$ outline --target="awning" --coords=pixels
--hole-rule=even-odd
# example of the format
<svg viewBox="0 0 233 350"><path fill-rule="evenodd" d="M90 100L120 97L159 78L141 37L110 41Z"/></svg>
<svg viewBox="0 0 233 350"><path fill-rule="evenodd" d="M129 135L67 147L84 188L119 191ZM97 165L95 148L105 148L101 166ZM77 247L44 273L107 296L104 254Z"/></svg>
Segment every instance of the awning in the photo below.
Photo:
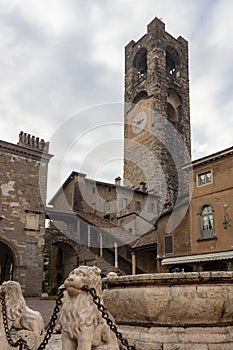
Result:
<svg viewBox="0 0 233 350"><path fill-rule="evenodd" d="M191 263L207 261L211 261L229 259L233 259L233 251L225 251L227 252L212 253L196 255L193 255L170 258L166 258L161 261L162 265L166 265L181 264Z"/></svg>

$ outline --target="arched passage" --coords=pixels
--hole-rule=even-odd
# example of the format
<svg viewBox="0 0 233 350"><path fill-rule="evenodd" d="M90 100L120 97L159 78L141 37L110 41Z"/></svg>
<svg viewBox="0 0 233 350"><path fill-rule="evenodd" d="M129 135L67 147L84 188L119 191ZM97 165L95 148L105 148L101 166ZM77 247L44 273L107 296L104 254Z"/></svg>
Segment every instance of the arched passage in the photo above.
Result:
<svg viewBox="0 0 233 350"><path fill-rule="evenodd" d="M14 276L15 266L15 257L14 253L10 247L6 244L0 241L0 284L1 284L5 281L9 280L13 280Z"/></svg>
<svg viewBox="0 0 233 350"><path fill-rule="evenodd" d="M61 241L56 241L58 242L53 242L50 247L50 262L49 285L52 286L59 286L64 280L68 275L71 270L76 267L77 267L77 254L74 248L70 245L66 243Z"/></svg>

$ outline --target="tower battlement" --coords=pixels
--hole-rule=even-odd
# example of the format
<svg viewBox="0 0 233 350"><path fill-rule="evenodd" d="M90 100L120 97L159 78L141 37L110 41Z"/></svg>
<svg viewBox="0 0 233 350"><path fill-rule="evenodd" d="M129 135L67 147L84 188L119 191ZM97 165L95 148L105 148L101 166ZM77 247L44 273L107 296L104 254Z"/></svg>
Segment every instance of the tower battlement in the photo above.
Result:
<svg viewBox="0 0 233 350"><path fill-rule="evenodd" d="M45 142L44 139L40 139L39 137L36 137L33 135L28 134L22 131L21 131L19 135L19 140L18 145L34 149L47 153L48 153L49 149L49 142Z"/></svg>

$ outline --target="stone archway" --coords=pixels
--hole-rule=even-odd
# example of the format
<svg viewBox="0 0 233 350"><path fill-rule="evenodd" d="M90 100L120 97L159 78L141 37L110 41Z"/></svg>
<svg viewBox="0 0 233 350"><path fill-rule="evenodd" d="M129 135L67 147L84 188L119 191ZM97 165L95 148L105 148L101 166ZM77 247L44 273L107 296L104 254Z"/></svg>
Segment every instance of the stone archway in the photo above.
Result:
<svg viewBox="0 0 233 350"><path fill-rule="evenodd" d="M52 287L61 285L66 277L67 277L69 273L73 268L77 267L77 254L74 248L69 244L65 242L58 241L54 242L50 245L50 262L49 281L49 285Z"/></svg>
<svg viewBox="0 0 233 350"><path fill-rule="evenodd" d="M5 281L9 280L13 280L15 277L15 269L16 261L14 252L12 250L7 244L0 241L0 284L1 284Z"/></svg>

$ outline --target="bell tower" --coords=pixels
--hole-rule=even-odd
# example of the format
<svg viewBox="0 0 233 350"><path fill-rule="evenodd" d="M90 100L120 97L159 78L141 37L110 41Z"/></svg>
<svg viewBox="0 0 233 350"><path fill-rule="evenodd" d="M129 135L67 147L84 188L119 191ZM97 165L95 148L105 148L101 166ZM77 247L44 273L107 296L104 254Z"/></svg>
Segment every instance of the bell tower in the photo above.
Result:
<svg viewBox="0 0 233 350"><path fill-rule="evenodd" d="M165 31L165 24L156 17L147 27L147 33L136 42L131 40L125 48L125 99L124 132L124 184L138 189L141 182L146 183L147 191L161 195L160 191L166 187L164 202L168 208L173 205L177 196L180 179L178 175L183 153L190 154L191 150L190 141L190 118L189 99L188 42L180 36L176 39Z"/></svg>

